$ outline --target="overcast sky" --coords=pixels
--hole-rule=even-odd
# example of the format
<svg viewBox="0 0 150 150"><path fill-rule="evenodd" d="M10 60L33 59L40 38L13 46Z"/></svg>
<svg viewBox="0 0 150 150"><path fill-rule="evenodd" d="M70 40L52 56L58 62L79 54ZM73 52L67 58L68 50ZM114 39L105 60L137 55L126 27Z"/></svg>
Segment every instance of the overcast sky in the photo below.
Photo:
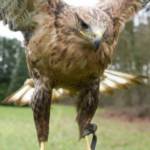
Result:
<svg viewBox="0 0 150 150"><path fill-rule="evenodd" d="M9 30L8 26L4 26L2 22L0 22L0 36L10 38L16 38L21 41L23 41L23 37L21 33L19 32L13 32Z"/></svg>
<svg viewBox="0 0 150 150"><path fill-rule="evenodd" d="M23 37L21 33L19 32L13 32L8 29L8 26L4 26L2 22L0 22L0 36L10 38L15 38L21 41L23 41ZM82 6L80 5L85 6L94 6L97 2L99 0L63 0L66 2L71 5L78 6ZM140 20L142 23L147 23L147 14L146 16L142 14L144 13L140 13L140 15L134 19L135 25L139 25Z"/></svg>

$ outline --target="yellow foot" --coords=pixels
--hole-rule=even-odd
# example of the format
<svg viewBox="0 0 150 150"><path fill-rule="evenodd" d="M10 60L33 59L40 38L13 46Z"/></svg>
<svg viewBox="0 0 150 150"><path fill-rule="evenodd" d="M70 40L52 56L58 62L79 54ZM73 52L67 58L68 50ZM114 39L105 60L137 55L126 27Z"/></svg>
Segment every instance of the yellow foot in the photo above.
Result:
<svg viewBox="0 0 150 150"><path fill-rule="evenodd" d="M46 150L46 143L48 142L41 142L40 145L40 150Z"/></svg>
<svg viewBox="0 0 150 150"><path fill-rule="evenodd" d="M91 148L89 142L88 136L86 136L85 139L86 140L87 150L91 150Z"/></svg>

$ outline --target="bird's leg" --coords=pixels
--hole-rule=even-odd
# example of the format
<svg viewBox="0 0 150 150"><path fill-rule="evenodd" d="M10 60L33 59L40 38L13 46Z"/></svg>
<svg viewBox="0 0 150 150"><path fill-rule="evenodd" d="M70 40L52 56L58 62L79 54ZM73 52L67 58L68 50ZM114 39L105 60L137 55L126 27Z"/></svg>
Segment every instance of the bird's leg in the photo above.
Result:
<svg viewBox="0 0 150 150"><path fill-rule="evenodd" d="M51 90L48 90L44 85L39 82L37 82L35 86L35 90L34 94L32 98L32 102L31 104L33 112L34 119L37 132L37 134L40 146L40 150L45 150L45 144L48 140L49 130L49 124L50 112L51 96L50 98Z"/></svg>
<svg viewBox="0 0 150 150"><path fill-rule="evenodd" d="M40 145L40 150L46 150L46 144L48 143L44 142L41 142Z"/></svg>
<svg viewBox="0 0 150 150"><path fill-rule="evenodd" d="M87 146L87 150L91 150L91 148L89 142L88 136L85 136L85 141Z"/></svg>
<svg viewBox="0 0 150 150"><path fill-rule="evenodd" d="M91 134L93 134L93 140L91 145L91 149L94 150L95 148L96 137L95 133L97 129L97 126L95 124L91 124L91 121L96 111L98 105L99 99L99 80L97 79L92 82L87 86L81 90L79 97L79 100L77 104L77 113L78 111L77 120L79 127L80 135L80 139L81 138L85 137Z"/></svg>

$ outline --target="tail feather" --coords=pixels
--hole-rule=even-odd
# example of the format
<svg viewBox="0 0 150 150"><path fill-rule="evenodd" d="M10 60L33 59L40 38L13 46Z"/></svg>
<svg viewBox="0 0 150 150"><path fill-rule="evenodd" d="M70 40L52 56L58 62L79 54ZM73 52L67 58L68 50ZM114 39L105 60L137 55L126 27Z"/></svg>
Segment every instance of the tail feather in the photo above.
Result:
<svg viewBox="0 0 150 150"><path fill-rule="evenodd" d="M132 85L142 84L144 83L144 79L146 79L146 77L144 76L138 76L125 73L110 70L106 70L101 80L99 92L106 94L113 94L114 91L118 89L126 89ZM31 99L35 89L34 88L34 83L32 79L27 79L22 87L16 92L10 96L6 98L3 102L3 104L10 104L23 105L27 105L31 103ZM64 96L68 96L70 95L69 91L61 88L59 89L54 89L53 92L52 100L55 101L59 100L59 98Z"/></svg>
<svg viewBox="0 0 150 150"><path fill-rule="evenodd" d="M4 100L2 103L5 104L10 104L23 105L30 104L31 98L33 94L34 90L34 83L32 79L27 79L22 87L13 94L8 97L5 99Z"/></svg>
<svg viewBox="0 0 150 150"><path fill-rule="evenodd" d="M107 69L104 73L104 75L100 85L100 92L108 94L106 93L112 93L117 89L126 89L132 85L142 84L144 83L144 79L148 79L147 78L146 76L137 75L133 75L129 74L116 71L108 70Z"/></svg>

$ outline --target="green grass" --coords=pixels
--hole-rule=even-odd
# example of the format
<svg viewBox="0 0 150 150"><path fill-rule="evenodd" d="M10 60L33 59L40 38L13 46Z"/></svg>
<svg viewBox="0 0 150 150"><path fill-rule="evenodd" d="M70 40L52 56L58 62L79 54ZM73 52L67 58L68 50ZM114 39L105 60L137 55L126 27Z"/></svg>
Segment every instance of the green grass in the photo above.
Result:
<svg viewBox="0 0 150 150"><path fill-rule="evenodd" d="M150 127L148 124L136 123L130 123L122 121L115 119L111 119L105 118L100 116L101 112L99 109L93 121L98 124L99 128L97 133L98 137L98 141L97 150L150 150ZM0 150L38 150L37 140L34 125L32 117L32 113L30 108L3 107L1 105L0 110ZM78 130L77 126L75 122L75 108L71 107L52 105L51 122L51 128L48 146L48 149L55 150L86 150L85 140L78 141Z"/></svg>

